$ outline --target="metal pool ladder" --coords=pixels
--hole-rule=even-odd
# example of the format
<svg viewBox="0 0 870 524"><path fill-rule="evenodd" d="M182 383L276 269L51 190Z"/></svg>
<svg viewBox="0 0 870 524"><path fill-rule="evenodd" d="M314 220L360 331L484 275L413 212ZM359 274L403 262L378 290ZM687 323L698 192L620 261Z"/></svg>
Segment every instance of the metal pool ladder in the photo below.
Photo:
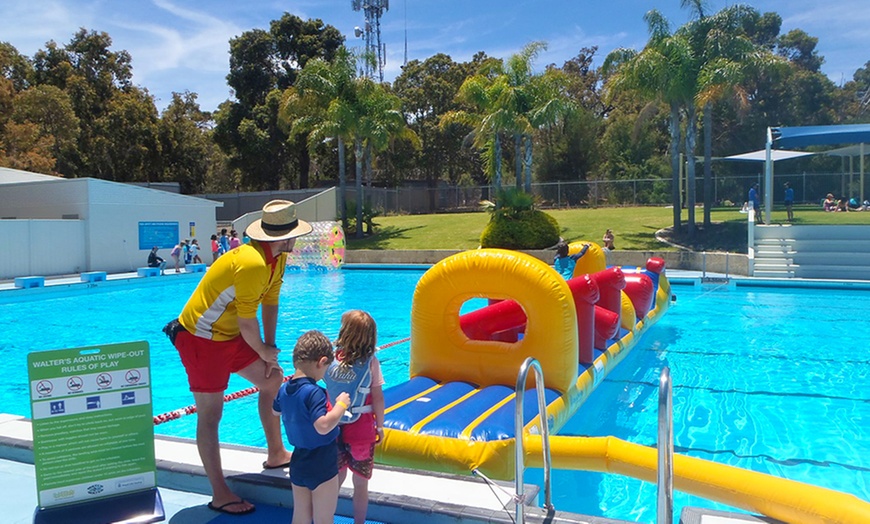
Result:
<svg viewBox="0 0 870 524"><path fill-rule="evenodd" d="M515 458L516 470L515 474L516 490L516 524L524 524L524 473L525 469L524 458L524 427L523 420L525 387L528 374L530 368L534 369L542 440L545 501L544 507L548 510L553 510L551 495L551 461L548 420L547 416L543 372L539 362L532 357L528 357L521 366L518 376L515 390L516 400L515 426L516 454Z"/></svg>
<svg viewBox="0 0 870 524"><path fill-rule="evenodd" d="M657 494L657 524L671 524L673 517L673 465L674 453L673 430L672 388L669 367L664 367L660 375L658 413L658 443Z"/></svg>

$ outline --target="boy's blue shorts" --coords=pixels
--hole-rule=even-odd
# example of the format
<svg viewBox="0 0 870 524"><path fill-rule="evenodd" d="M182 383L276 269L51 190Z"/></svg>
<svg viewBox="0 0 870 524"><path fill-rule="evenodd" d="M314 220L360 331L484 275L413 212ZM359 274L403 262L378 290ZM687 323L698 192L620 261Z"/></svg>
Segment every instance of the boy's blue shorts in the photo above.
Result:
<svg viewBox="0 0 870 524"><path fill-rule="evenodd" d="M290 463L290 479L292 484L304 487L312 491L325 482L338 475L338 454L337 441L333 441L326 445L311 449L303 448L295 448L292 453Z"/></svg>

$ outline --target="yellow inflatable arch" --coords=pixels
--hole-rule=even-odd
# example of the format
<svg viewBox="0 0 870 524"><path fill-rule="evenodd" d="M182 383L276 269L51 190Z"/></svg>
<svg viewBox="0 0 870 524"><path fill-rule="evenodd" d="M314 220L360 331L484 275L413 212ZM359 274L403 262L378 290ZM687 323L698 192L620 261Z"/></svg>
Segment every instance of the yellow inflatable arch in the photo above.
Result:
<svg viewBox="0 0 870 524"><path fill-rule="evenodd" d="M573 298L566 282L547 264L529 255L513 251L494 249L485 249L446 259L435 266L422 277L415 292L412 308L410 371L412 377L422 375L441 381L465 381L481 386L497 384L514 385L520 365L533 353L541 364L547 386L562 392L568 391L578 376L578 349L576 312ZM460 327L460 310L463 303L473 298L511 299L520 304L528 318L524 338L514 343L474 340L467 337Z"/></svg>

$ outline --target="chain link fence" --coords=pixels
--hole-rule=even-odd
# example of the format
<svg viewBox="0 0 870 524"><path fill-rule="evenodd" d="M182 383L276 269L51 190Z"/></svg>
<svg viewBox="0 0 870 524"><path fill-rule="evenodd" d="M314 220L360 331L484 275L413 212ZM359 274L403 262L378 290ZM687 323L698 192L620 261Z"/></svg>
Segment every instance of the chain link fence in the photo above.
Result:
<svg viewBox="0 0 870 524"><path fill-rule="evenodd" d="M636 179L635 180L565 181L532 184L532 193L537 196L540 208L547 209L612 206L669 205L672 200L670 179ZM364 202L381 214L416 214L476 211L483 200L491 200L495 197L493 186L454 186L440 185L436 188L414 187L386 188L363 188ZM828 193L862 201L870 195L861 190L861 176L857 173L793 173L774 175L773 199L775 203L783 202L784 184L787 180L795 191L796 203L818 203ZM756 182L760 184L764 194L764 175L760 174L713 177L710 197L717 206L741 206L746 200L749 188ZM696 179L695 202L701 204L704 200L704 179L699 175ZM686 202L686 182L683 178L680 190L682 202ZM348 200L355 202L358 198L352 185L348 190Z"/></svg>
<svg viewBox="0 0 870 524"><path fill-rule="evenodd" d="M669 205L672 200L670 179L635 179L630 180L564 181L532 184L532 193L538 197L538 206L543 209L614 206ZM451 186L439 183L438 187L407 186L395 188L363 187L363 198L365 205L379 215L446 213L476 211L482 201L495 199L494 186ZM773 202L782 203L784 190L783 185L787 180L795 191L796 203L819 203L829 192L838 197L854 198L860 202L870 197L870 192L862 191L860 173L790 173L774 175ZM203 197L224 202L224 206L217 210L219 220L232 220L248 212L259 210L265 202L274 198L282 198L299 202L322 191L318 189L199 195ZM717 206L741 206L746 200L749 188L756 182L762 186L762 202L765 190L763 173L752 175L734 175L714 177L711 197ZM704 181L700 173L696 180L695 202L699 204L704 202ZM352 180L348 181L347 200L355 205L357 194ZM686 182L684 177L680 189L683 205L686 201Z"/></svg>

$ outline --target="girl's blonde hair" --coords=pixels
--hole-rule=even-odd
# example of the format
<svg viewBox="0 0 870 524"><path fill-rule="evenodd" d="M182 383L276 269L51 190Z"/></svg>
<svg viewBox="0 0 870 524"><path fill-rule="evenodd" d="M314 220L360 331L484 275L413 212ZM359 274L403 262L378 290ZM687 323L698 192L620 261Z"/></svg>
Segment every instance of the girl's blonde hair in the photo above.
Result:
<svg viewBox="0 0 870 524"><path fill-rule="evenodd" d="M342 365L348 366L358 361L367 359L375 353L377 341L377 330L375 321L367 312L360 310L349 310L342 315L340 332L338 338L335 342L336 349L343 352Z"/></svg>

